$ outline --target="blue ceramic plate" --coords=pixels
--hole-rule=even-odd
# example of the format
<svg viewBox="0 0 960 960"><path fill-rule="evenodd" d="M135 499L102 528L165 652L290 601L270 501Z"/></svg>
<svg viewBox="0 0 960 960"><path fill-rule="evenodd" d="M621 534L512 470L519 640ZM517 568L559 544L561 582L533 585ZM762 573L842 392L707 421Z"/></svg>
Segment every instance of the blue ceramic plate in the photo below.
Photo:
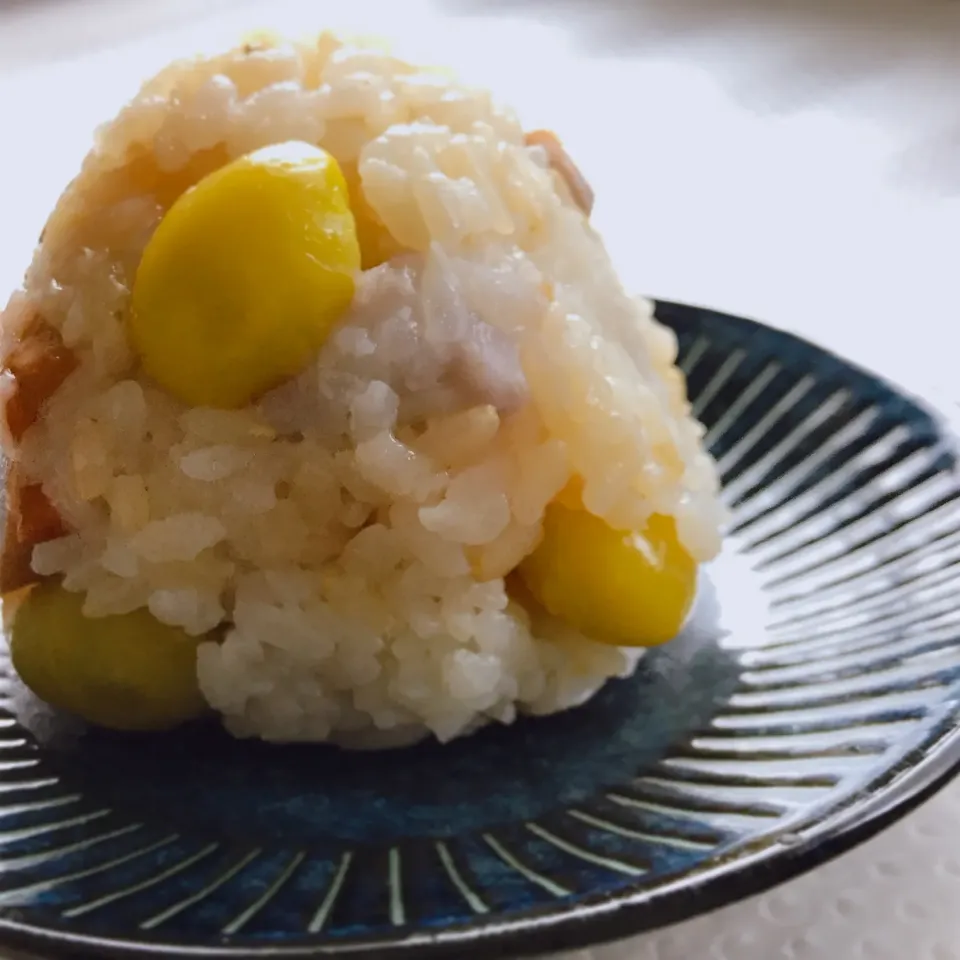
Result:
<svg viewBox="0 0 960 960"><path fill-rule="evenodd" d="M611 683L590 704L565 714L488 731L449 746L428 745L388 754L348 754L324 747L272 747L233 741L215 729L202 728L149 739L80 731L38 709L6 669L0 694L0 939L52 956L297 957L342 952L358 957L483 958L577 946L667 923L750 894L822 861L883 826L944 783L960 759L960 495L954 442L929 412L876 378L794 337L718 313L662 302L658 315L677 331L695 413L704 421L734 520L725 553L707 574L692 624L677 641L648 655L635 678Z"/></svg>

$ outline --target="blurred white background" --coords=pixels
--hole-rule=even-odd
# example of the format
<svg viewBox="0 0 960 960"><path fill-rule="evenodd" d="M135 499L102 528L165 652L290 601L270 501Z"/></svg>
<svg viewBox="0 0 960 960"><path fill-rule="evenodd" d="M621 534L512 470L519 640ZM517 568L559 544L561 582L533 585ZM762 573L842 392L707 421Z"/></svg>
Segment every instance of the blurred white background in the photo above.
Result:
<svg viewBox="0 0 960 960"><path fill-rule="evenodd" d="M451 63L516 104L527 123L557 128L598 191L596 218L629 285L641 291L745 313L816 339L907 385L943 399L960 400L955 357L960 341L954 295L960 215L960 2L953 0L405 0L335 3L318 0L0 0L0 288L16 285L47 211L88 148L92 128L133 92L140 78L168 58L263 24L291 28L329 26L392 37L411 53ZM817 872L764 896L678 927L591 952L603 960L960 960L960 784L880 838Z"/></svg>

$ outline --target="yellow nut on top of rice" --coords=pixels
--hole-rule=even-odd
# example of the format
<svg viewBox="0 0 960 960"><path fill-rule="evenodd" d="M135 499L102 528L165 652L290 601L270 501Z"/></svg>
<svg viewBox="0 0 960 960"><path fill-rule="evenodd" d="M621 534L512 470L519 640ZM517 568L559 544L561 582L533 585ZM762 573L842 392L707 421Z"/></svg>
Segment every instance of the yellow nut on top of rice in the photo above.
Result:
<svg viewBox="0 0 960 960"><path fill-rule="evenodd" d="M430 734L444 741L523 712L544 715L585 701L609 678L630 673L643 646L668 640L690 608L697 567L720 549L716 473L688 407L673 334L654 320L650 303L627 296L589 219L591 190L551 133L529 133L489 95L393 57L322 34L308 43L259 42L166 68L96 136L96 144L51 215L22 289L13 295L0 324L9 512L1 573L5 592L43 580L83 596L82 617L107 619L120 637L125 616L146 610L195 650L198 691L234 735L364 746L400 745ZM42 663L42 630L20 631L23 663ZM83 698L72 690L67 705L83 715Z"/></svg>

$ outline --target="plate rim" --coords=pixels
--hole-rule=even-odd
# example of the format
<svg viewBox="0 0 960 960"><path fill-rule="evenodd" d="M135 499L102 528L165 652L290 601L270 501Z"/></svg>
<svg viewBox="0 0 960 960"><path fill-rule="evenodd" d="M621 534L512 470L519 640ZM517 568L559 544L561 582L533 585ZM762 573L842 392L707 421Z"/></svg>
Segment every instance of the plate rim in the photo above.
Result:
<svg viewBox="0 0 960 960"><path fill-rule="evenodd" d="M0 919L0 936L22 955L10 960L57 960L61 958L127 960L174 957L186 960L303 960L320 957L350 957L359 960L463 960L498 960L505 957L523 958L600 946L693 919L775 888L833 860L869 840L917 808L960 774L960 726L955 725L934 750L901 772L890 770L863 788L835 816L823 821L814 815L797 825L797 832L825 824L829 833L812 832L807 839L792 845L769 844L752 857L737 856L742 846L733 848L719 864L703 869L695 886L687 885L682 897L671 896L670 884L662 888L658 897L649 898L639 884L629 885L612 894L598 895L567 909L547 908L519 913L508 920L471 923L432 935L418 934L401 939L385 935L352 939L339 943L313 938L294 945L210 946L103 937L62 931ZM867 817L855 801L878 786L888 787L878 804L867 803ZM760 869L771 862L779 865L774 875ZM59 951L46 956L34 952L40 948Z"/></svg>
<svg viewBox="0 0 960 960"><path fill-rule="evenodd" d="M960 700L941 707L941 715L931 726L932 743L907 748L896 766L888 766L824 816L816 808L784 833L779 829L731 847L696 870L682 873L652 892L640 879L610 892L588 895L574 904L554 903L504 916L496 913L430 933L388 933L338 940L308 935L283 945L274 943L209 945L200 942L102 937L0 917L0 945L20 951L17 960L96 958L123 960L174 957L186 960L304 960L308 958L349 956L362 960L465 960L492 960L506 956L531 957L553 952L598 946L692 919L757 895L803 875L862 844L909 814L960 775ZM661 310L702 320L706 317L778 336L862 376L922 409L957 452L957 417L892 380L791 331L753 319L690 302L651 298L656 317ZM763 844L751 854L748 847Z"/></svg>

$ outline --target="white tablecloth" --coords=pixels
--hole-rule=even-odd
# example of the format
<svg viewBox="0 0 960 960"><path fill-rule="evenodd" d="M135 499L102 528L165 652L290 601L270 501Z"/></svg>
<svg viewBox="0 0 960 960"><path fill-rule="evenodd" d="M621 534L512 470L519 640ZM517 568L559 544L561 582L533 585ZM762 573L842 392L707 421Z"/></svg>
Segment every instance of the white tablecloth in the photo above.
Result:
<svg viewBox="0 0 960 960"><path fill-rule="evenodd" d="M130 94L139 76L174 53L263 22L286 26L325 24L394 37L411 53L460 64L465 74L502 92L530 123L556 127L598 190L597 220L629 285L639 290L752 315L812 337L912 387L960 398L952 370L960 337L953 293L960 221L960 4L946 0L493 0L272 3L183 0L5 0L0 16L0 289L15 285L46 213L88 145L91 128ZM820 870L760 897L661 932L588 952L596 960L960 960L960 783L880 837ZM187 24L187 16L201 8L213 19Z"/></svg>

